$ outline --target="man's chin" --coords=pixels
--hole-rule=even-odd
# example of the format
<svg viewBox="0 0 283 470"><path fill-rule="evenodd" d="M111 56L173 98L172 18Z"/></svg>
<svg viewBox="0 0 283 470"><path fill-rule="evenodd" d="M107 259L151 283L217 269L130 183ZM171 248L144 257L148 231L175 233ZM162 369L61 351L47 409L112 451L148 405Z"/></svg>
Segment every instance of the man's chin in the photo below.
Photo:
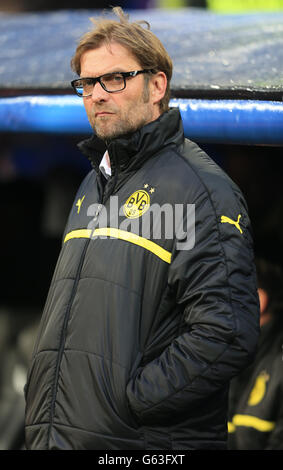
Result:
<svg viewBox="0 0 283 470"><path fill-rule="evenodd" d="M105 142L109 142L121 136L123 134L117 133L104 133L97 131L94 127L94 132L99 139Z"/></svg>
<svg viewBox="0 0 283 470"><path fill-rule="evenodd" d="M105 142L110 142L115 139L131 134L137 130L137 128L118 129L110 131L107 132L97 128L98 127L93 127L94 132L98 138Z"/></svg>

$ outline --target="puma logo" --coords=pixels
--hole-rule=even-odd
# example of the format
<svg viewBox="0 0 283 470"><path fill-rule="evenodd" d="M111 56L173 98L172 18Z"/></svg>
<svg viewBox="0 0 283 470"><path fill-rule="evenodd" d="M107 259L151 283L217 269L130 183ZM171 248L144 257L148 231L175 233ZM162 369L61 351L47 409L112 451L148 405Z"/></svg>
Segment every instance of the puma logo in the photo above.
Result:
<svg viewBox="0 0 283 470"><path fill-rule="evenodd" d="M241 235L243 232L239 224L240 218L241 218L241 214L239 214L238 217L237 221L235 221L230 218L226 216L221 216L221 223L228 223L236 226L236 228L240 231Z"/></svg>
<svg viewBox="0 0 283 470"><path fill-rule="evenodd" d="M84 195L80 200L79 198L76 204L76 205L78 208L77 213L79 214L81 207L82 204L85 197Z"/></svg>

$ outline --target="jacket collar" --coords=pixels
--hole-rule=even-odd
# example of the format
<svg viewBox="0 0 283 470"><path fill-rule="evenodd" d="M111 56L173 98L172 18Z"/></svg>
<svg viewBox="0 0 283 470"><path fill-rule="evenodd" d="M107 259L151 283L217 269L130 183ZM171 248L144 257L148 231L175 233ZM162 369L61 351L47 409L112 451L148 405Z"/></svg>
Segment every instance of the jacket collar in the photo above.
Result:
<svg viewBox="0 0 283 470"><path fill-rule="evenodd" d="M94 169L98 172L99 165L106 149L108 150L111 165L112 173L127 170L129 171L138 169L146 160L163 147L174 143L177 147L182 144L184 138L183 127L180 113L178 108L171 108L156 120L144 126L133 133L117 138L110 142L108 146L94 134L92 137L83 141L78 145L80 149L90 160Z"/></svg>

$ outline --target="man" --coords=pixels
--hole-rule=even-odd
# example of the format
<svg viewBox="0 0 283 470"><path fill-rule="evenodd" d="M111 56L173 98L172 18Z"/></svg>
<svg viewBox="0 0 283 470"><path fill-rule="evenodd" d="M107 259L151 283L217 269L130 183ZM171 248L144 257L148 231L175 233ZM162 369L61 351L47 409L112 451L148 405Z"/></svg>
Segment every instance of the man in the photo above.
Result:
<svg viewBox="0 0 283 470"><path fill-rule="evenodd" d="M282 398L283 378L282 346L283 342L283 276L281 267L263 259L259 259L256 264L257 268L258 289L260 304L260 324L261 330L258 348L254 363L233 380L231 385L229 411L231 418L229 425L229 436L228 443L230 449L243 450L283 450L283 402Z"/></svg>
<svg viewBox="0 0 283 470"><path fill-rule="evenodd" d="M168 107L172 63L162 44L152 32L138 23L130 23L120 8L114 8L120 20L100 19L93 30L83 37L71 62L79 77L72 84L82 99L95 135L81 144L81 149L91 160L93 168L79 188L64 234L62 247L43 314L26 387L26 444L28 449L165 449L225 449L227 439L227 400L229 380L251 361L258 336L258 304L249 220L245 202L239 190L227 176L196 144L184 139L179 111Z"/></svg>

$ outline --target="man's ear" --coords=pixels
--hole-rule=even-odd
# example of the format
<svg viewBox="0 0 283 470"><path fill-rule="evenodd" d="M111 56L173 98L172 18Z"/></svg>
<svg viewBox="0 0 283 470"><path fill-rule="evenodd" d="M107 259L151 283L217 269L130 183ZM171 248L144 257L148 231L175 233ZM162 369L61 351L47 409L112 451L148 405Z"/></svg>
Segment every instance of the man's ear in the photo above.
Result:
<svg viewBox="0 0 283 470"><path fill-rule="evenodd" d="M167 78L165 73L161 71L159 71L155 74L154 74L151 80L151 95L153 102L153 104L156 104L160 102L164 96L166 92L167 84Z"/></svg>

